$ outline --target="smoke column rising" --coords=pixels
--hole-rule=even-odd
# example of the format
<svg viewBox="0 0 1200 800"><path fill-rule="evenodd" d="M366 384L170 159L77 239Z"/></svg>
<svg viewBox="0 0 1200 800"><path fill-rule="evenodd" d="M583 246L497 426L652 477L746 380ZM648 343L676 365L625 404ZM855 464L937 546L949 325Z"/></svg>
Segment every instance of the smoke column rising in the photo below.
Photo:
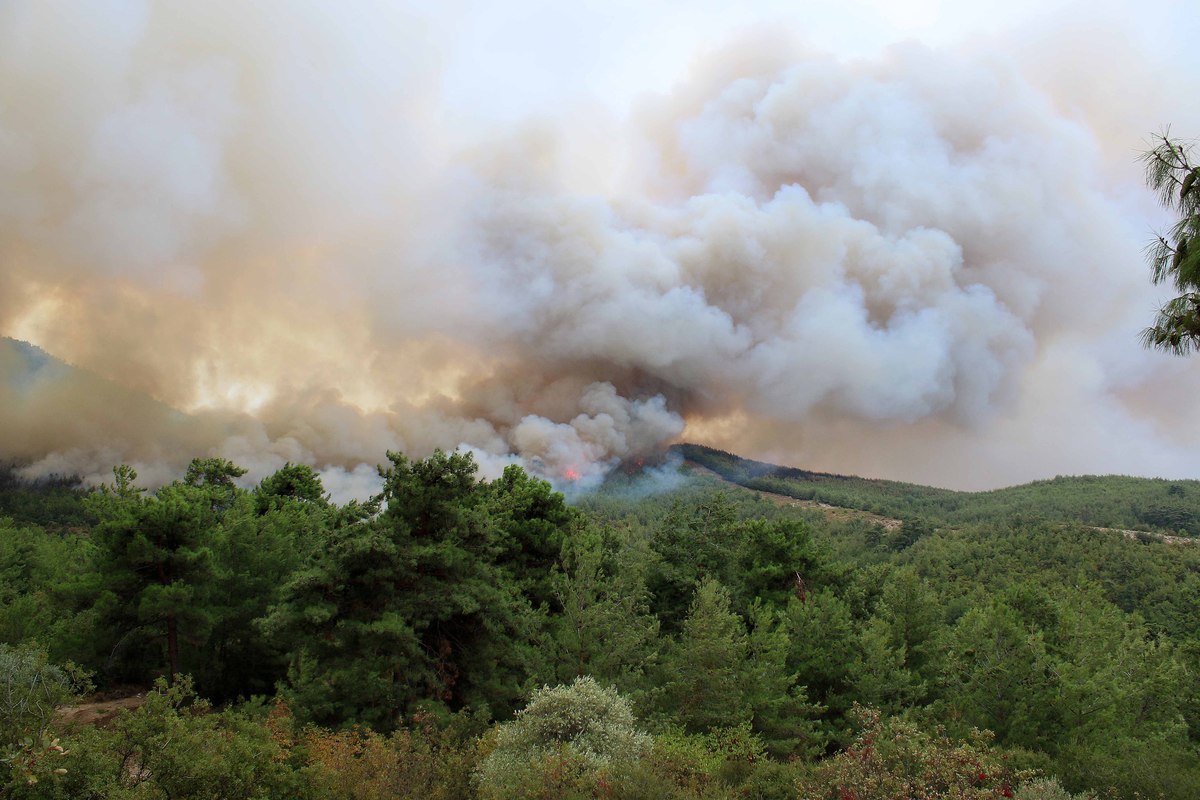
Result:
<svg viewBox="0 0 1200 800"><path fill-rule="evenodd" d="M445 23L402 8L313 3L195 4L8 2L0 10L0 331L87 371L65 369L26 346L0 341L0 457L31 461L31 472L73 471L101 480L116 461L132 462L152 481L170 479L192 455L225 455L262 476L288 460L317 465L339 497L363 492L386 448L421 456L438 447L471 449L489 473L518 462L559 481L596 481L612 464L682 438L803 466L977 489L1069 471L1200 475L1196 416L1168 399L1195 396L1196 368L1139 351L1134 338L1155 304L1140 255L1155 213L1132 164L1141 136L1168 119L1127 119L1102 92L1081 91L1079 65L1103 65L1100 51L1064 52L1053 21L970 50L901 44L870 58L843 59L773 36L746 36L710 53L673 91L641 100L624 121L570 109L525 125L459 127L437 87ZM1146 113L1168 106L1137 98Z"/></svg>

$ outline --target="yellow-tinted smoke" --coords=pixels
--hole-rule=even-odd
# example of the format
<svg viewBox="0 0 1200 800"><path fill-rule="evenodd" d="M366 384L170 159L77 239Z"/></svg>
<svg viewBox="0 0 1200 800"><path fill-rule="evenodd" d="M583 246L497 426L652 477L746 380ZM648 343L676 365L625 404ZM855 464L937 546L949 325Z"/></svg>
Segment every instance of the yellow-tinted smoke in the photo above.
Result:
<svg viewBox="0 0 1200 800"><path fill-rule="evenodd" d="M717 53L671 95L646 106L607 148L565 117L551 130L451 132L442 116L430 22L402 8L300 2L161 4L132 2L107 5L20 1L0 5L0 331L87 371L68 371L9 341L0 350L0 456L32 462L34 471L77 471L99 479L115 461L131 461L163 480L195 454L224 454L262 474L289 459L337 469L348 487L393 448L419 456L435 448L471 447L490 470L516 459L549 475L594 478L615 461L683 436L795 464L961 486L986 486L1060 472L1197 473L1195 416L1146 400L1189 384L1188 370L1136 350L1135 334L1153 300L1140 267L1148 203L1115 151L1138 143L1096 126L1117 119L1099 93L1066 102L1073 75L1030 35L1021 59L903 45L872 61L847 62L786 44L743 41ZM584 191L589 162L633 165L619 192ZM1072 57L1099 63L1102 55L1082 49Z"/></svg>

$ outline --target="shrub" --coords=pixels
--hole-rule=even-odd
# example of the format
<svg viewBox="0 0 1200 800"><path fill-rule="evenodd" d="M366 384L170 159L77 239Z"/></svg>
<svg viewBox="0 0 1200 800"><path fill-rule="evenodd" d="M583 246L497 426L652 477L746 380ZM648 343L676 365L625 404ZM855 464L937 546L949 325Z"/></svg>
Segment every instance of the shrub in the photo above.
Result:
<svg viewBox="0 0 1200 800"><path fill-rule="evenodd" d="M31 786L51 775L61 774L64 768L60 762L65 750L49 730L57 707L70 701L86 685L86 679L71 666L61 667L49 663L44 652L29 646L13 647L0 643L0 797L15 786Z"/></svg>
<svg viewBox="0 0 1200 800"><path fill-rule="evenodd" d="M797 783L801 797L823 800L997 800L1014 797L1012 786L1016 782L1003 757L990 747L988 734L974 732L970 741L960 743L949 740L941 731L931 736L909 723L894 719L883 721L878 712L855 705L850 715L861 730L850 747L815 768L811 774Z"/></svg>
<svg viewBox="0 0 1200 800"><path fill-rule="evenodd" d="M160 678L139 709L120 713L110 729L85 728L65 740L70 753L59 793L38 796L79 800L110 800L116 798L170 798L174 800L215 800L288 797L292 800L309 800L312 796L305 776L288 763L288 753L270 727L235 711L214 712L206 702L196 697L189 678L181 675L173 686Z"/></svg>
<svg viewBox="0 0 1200 800"><path fill-rule="evenodd" d="M532 794L565 797L590 791L593 786L606 784L610 776L635 763L648 751L651 741L649 736L638 730L629 702L613 689L602 687L591 677L581 677L568 686L546 687L536 692L527 706L510 722L500 726L495 735L494 748L481 765L477 775L483 796L511 798Z"/></svg>
<svg viewBox="0 0 1200 800"><path fill-rule="evenodd" d="M1090 792L1071 794L1062 787L1056 778L1051 777L1032 780L1023 784L1014 796L1016 800L1096 800L1096 795Z"/></svg>
<svg viewBox="0 0 1200 800"><path fill-rule="evenodd" d="M463 719L451 719L451 725L439 727L426 715L417 715L412 729L400 729L389 735L359 729L334 732L311 727L304 730L303 739L309 762L314 767L313 778L322 791L322 796L342 800L456 800L473 797L471 779L477 756L475 740L464 731Z"/></svg>

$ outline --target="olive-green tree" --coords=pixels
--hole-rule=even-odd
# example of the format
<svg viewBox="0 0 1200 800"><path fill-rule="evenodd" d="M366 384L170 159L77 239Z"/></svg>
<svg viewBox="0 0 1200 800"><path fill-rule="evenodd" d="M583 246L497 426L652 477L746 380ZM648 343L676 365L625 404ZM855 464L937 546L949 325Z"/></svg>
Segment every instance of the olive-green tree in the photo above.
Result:
<svg viewBox="0 0 1200 800"><path fill-rule="evenodd" d="M494 748L480 766L478 773L480 795L485 798L540 797L582 797L580 789L601 786L605 776L620 775L648 752L652 742L651 737L639 730L629 701L612 688L604 687L585 675L569 685L547 686L535 692L527 706L516 714L516 718L496 729Z"/></svg>

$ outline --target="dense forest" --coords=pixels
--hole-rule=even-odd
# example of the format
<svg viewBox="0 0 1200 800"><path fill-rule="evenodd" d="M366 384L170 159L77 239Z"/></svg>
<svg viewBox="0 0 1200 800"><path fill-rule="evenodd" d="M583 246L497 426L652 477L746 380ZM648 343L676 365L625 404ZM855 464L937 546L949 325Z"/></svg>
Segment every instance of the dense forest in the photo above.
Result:
<svg viewBox="0 0 1200 800"><path fill-rule="evenodd" d="M1110 477L1061 478L994 492L965 493L780 468L685 444L655 479L619 471L598 491L568 500L515 466L493 481L482 480L470 455L437 453L424 461L389 453L378 497L333 505L312 468L290 464L248 489L241 468L221 459L197 459L180 479L150 492L129 467L116 467L111 483L90 491L69 478L26 482L11 468L0 473L0 798L685 798L1025 798L1200 798L1200 545L1200 484ZM97 724L78 724L73 709L121 707Z"/></svg>

